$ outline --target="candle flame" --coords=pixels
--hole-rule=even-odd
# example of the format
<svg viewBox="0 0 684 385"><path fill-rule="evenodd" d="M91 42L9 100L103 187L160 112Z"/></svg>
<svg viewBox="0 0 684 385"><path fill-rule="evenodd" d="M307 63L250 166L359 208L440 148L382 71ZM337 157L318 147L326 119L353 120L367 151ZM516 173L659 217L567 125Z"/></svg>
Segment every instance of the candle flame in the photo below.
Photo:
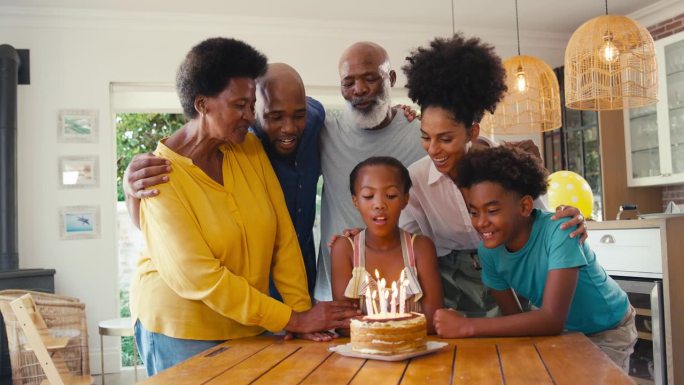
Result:
<svg viewBox="0 0 684 385"><path fill-rule="evenodd" d="M379 273L377 269L375 269L375 276L378 281L380 280Z"/></svg>

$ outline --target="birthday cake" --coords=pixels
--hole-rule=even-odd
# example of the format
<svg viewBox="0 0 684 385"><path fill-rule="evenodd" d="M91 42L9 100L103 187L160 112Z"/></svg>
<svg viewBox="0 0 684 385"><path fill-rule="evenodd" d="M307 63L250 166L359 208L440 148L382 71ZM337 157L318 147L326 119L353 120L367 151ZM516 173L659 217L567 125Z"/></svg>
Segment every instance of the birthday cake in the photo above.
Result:
<svg viewBox="0 0 684 385"><path fill-rule="evenodd" d="M395 355L425 350L427 346L426 338L427 334L426 319L422 313L385 313L368 315L360 319L351 320L351 337L352 350L360 353L382 355Z"/></svg>

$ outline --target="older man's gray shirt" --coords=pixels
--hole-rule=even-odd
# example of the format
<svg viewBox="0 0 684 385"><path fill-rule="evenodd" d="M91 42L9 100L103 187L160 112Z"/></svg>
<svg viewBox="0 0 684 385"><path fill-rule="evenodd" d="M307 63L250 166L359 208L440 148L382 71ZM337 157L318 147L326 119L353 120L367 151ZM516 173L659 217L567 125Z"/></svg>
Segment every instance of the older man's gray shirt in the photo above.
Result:
<svg viewBox="0 0 684 385"><path fill-rule="evenodd" d="M331 269L330 250L326 245L332 235L338 234L345 229L365 226L357 210L352 203L349 185L349 174L358 163L372 156L391 156L398 159L407 167L425 155L420 139L420 124L418 120L409 123L400 109L389 125L379 130L368 130L357 127L341 113L327 112L324 129L321 134L321 164L324 181L321 218L321 241L318 262L317 280L315 288L315 299L322 301L332 300L331 283Z"/></svg>

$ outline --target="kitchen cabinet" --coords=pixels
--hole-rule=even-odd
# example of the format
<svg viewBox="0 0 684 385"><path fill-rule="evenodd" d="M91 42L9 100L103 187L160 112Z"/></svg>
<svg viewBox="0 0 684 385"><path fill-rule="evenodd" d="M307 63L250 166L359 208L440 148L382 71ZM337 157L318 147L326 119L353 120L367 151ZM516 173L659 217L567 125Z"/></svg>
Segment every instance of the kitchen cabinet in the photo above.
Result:
<svg viewBox="0 0 684 385"><path fill-rule="evenodd" d="M640 332L639 348L632 357L634 371L630 371L637 383L644 384L649 383L674 385L684 383L684 290L684 236L684 215L664 216L662 218L618 221L587 222L589 236L588 241L595 253L597 260L611 277L618 281L628 294L633 305L637 310L637 328ZM640 290L628 287L651 284L650 288L657 288L650 294L660 298L650 304L638 301ZM640 370L639 363L645 360L645 353L650 346L652 353L650 363ZM653 379L651 383L643 374L653 369ZM656 328L656 321L663 328ZM660 380L656 378L660 372Z"/></svg>
<svg viewBox="0 0 684 385"><path fill-rule="evenodd" d="M684 183L684 31L655 42L659 74L658 101L655 105L634 109L624 110L626 159L627 163L627 178L629 186L652 186Z"/></svg>

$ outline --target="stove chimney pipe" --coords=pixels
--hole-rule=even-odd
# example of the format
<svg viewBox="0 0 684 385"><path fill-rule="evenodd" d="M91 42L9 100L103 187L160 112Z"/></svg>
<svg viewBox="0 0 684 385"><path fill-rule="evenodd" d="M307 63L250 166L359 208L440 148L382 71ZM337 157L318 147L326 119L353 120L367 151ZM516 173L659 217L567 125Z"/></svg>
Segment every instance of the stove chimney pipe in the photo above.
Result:
<svg viewBox="0 0 684 385"><path fill-rule="evenodd" d="M0 46L0 271L13 270L18 270L18 255L17 190L17 96L18 70L20 62L19 54L12 46L4 44Z"/></svg>

